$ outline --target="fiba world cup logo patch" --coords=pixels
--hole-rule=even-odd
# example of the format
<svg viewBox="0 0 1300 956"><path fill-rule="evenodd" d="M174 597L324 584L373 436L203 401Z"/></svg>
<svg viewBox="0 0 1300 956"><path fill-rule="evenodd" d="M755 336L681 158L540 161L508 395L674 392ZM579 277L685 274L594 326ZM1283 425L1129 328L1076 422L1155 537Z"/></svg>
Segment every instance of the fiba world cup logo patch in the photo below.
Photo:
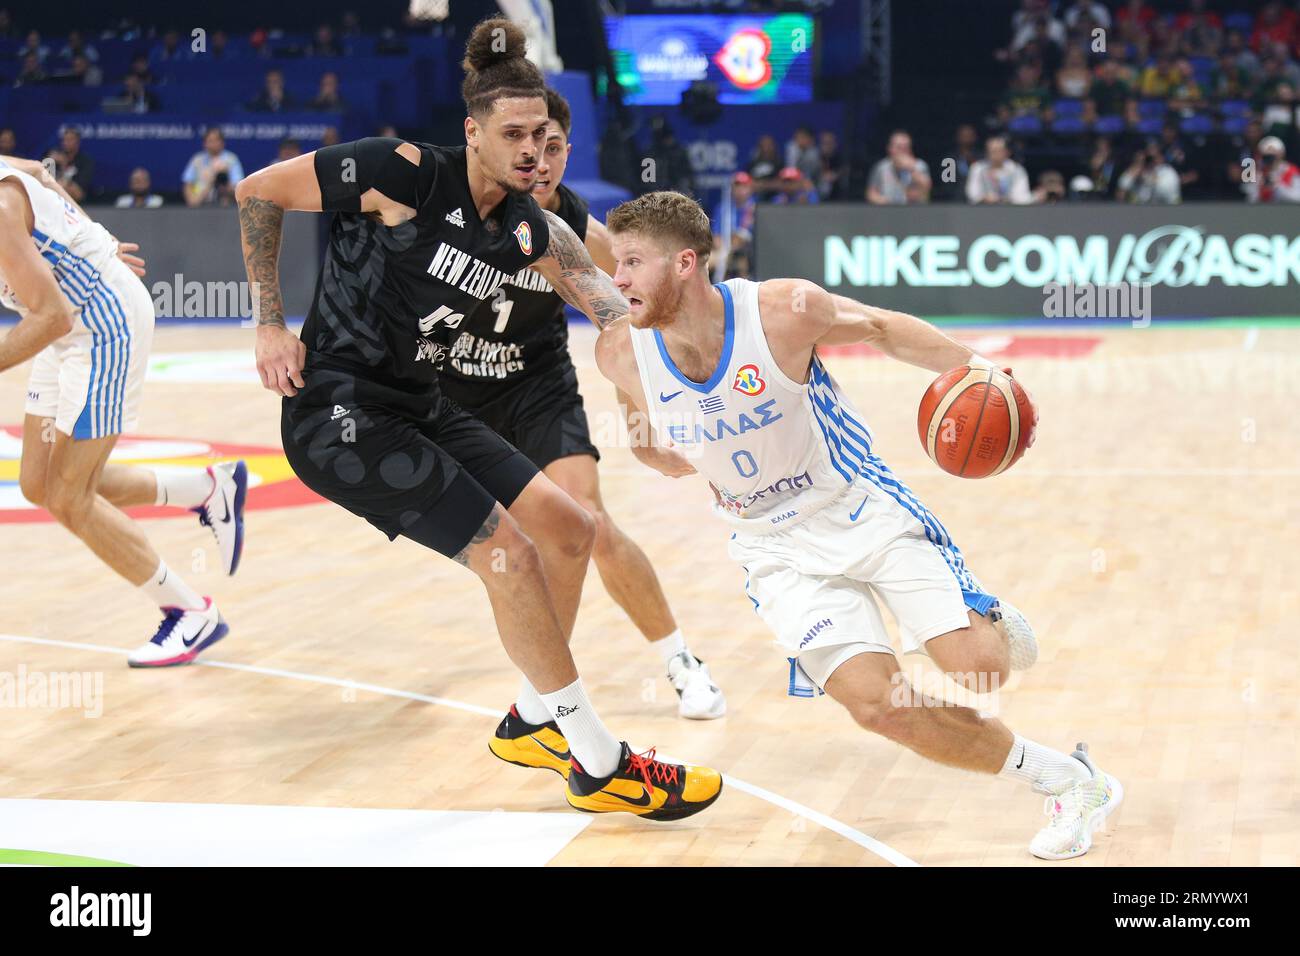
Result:
<svg viewBox="0 0 1300 956"><path fill-rule="evenodd" d="M732 389L749 396L757 396L764 391L766 383L758 374L758 367L753 364L747 364L738 369Z"/></svg>
<svg viewBox="0 0 1300 956"><path fill-rule="evenodd" d="M521 222L513 232L524 255L531 255L532 249L532 238L530 225L526 222Z"/></svg>

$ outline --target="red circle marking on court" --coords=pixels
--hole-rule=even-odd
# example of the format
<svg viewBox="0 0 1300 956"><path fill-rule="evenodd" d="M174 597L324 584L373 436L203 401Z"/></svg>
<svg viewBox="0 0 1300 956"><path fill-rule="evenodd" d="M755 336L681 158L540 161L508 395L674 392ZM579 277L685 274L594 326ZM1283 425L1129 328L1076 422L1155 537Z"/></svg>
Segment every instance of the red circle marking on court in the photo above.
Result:
<svg viewBox="0 0 1300 956"><path fill-rule="evenodd" d="M325 501L305 486L294 475L281 449L276 447L158 436L131 435L121 437L117 449L128 451L147 442L165 442L202 446L202 453L168 457L149 457L115 461L122 464L149 466L202 466L239 457L247 462L251 478L246 505L246 510L263 510L301 506ZM10 507L5 504L17 500L18 460L3 453L4 446L21 441L22 426L0 426L0 438L14 440L0 443L0 524L51 522L52 518L46 510L23 503L21 507ZM126 513L133 518L193 517L186 508L142 506L126 509Z"/></svg>

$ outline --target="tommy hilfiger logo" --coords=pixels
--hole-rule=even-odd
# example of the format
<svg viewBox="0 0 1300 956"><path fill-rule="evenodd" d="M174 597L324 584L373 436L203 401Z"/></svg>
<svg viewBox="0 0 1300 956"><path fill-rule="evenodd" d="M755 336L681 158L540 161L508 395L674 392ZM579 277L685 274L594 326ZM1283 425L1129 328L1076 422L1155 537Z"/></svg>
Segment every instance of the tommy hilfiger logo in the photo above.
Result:
<svg viewBox="0 0 1300 956"><path fill-rule="evenodd" d="M446 221L455 225L464 229L465 223L461 207L458 207L444 217Z"/></svg>
<svg viewBox="0 0 1300 956"><path fill-rule="evenodd" d="M336 404L333 409L333 413L331 417L331 421L336 421L349 413L349 411L341 406Z"/></svg>

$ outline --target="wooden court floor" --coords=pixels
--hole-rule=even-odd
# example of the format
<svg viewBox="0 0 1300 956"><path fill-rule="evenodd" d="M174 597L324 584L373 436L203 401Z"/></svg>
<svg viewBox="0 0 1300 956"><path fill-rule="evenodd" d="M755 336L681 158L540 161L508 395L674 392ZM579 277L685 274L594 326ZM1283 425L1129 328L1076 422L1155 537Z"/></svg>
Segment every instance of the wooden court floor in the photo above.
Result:
<svg viewBox="0 0 1300 956"><path fill-rule="evenodd" d="M734 783L708 813L663 826L624 817L594 819L553 857L553 864L888 865L1294 865L1300 861L1300 746L1297 741L1300 493L1300 328L1269 327L958 331L990 354L1009 346L1011 363L1042 409L1037 444L1003 477L973 483L945 476L925 458L915 434L916 407L930 374L865 354L830 355L826 362L874 427L877 451L945 523L983 583L1014 601L1036 625L1043 650L1038 664L1000 693L998 714L1022 734L1067 750L1079 739L1127 788L1126 804L1086 858L1067 864L1039 864L1025 848L1042 821L1040 798L1007 782L943 769L861 731L830 701L787 698L785 658L750 607L702 478L673 481L642 469L624 448L606 447L601 469L608 511L649 553L687 637L727 692L731 712L715 723L682 722L658 661L590 574L573 644L587 687L608 724L637 746L720 767ZM103 672L102 717L64 709L0 708L0 798L567 813L557 776L500 764L485 745L516 684L475 577L405 541L395 543L328 503L249 512L247 551L238 577L220 578L208 535L189 517L148 518L145 530L171 565L217 598L233 630L200 667L131 672L119 654L152 634L157 612L54 523L0 523L0 635L0 672ZM278 448L278 400L253 384L156 382L146 388L141 434ZM192 326L159 328L155 354L252 350L251 331ZM590 330L575 329L573 347L598 443L610 444L612 393L592 365ZM0 375L0 425L20 425L27 368Z"/></svg>

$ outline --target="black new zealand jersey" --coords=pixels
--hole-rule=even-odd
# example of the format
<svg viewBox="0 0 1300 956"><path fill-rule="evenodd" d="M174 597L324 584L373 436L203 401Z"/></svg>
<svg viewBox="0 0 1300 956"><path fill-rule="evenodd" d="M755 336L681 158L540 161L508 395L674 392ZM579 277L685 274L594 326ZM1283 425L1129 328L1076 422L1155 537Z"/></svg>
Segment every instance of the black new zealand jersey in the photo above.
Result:
<svg viewBox="0 0 1300 956"><path fill-rule="evenodd" d="M415 218L392 228L363 213L338 213L331 224L327 253L301 336L308 350L307 365L339 369L404 392L436 395L438 375L468 316L503 283L545 254L550 236L543 213L531 196L510 193L485 220L480 220L469 188L465 148L416 144L420 150L418 209Z"/></svg>
<svg viewBox="0 0 1300 956"><path fill-rule="evenodd" d="M440 379L443 392L467 409L483 405L505 389L526 378L571 365L567 349L568 331L564 302L545 279L534 270L525 268L513 275L468 318L460 335L454 338ZM588 205L575 193L562 184L558 187L560 205L556 213L584 242L588 223Z"/></svg>

